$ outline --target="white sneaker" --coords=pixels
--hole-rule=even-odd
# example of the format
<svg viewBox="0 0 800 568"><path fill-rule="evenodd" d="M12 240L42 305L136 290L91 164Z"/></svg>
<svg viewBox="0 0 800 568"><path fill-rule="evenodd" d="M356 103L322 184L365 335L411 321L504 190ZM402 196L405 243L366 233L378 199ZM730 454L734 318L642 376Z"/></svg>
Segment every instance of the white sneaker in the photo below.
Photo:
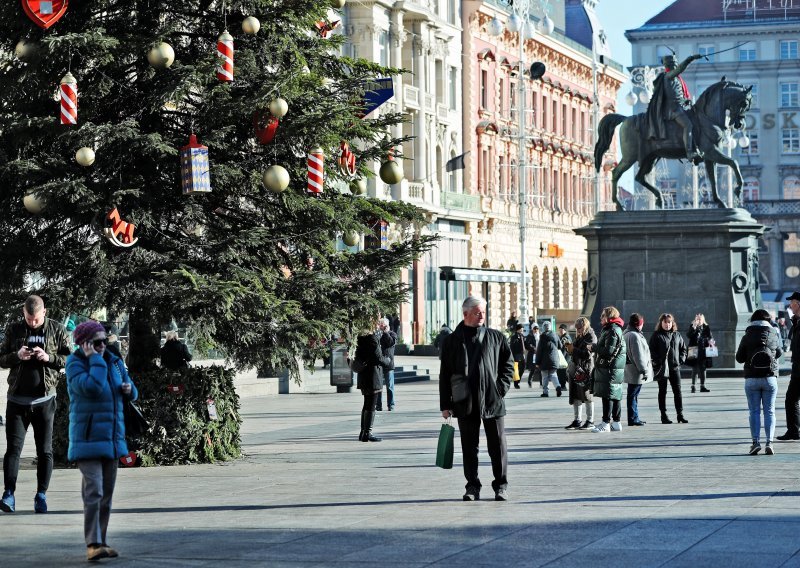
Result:
<svg viewBox="0 0 800 568"><path fill-rule="evenodd" d="M616 422L612 422L610 426L611 431L621 431L622 427L621 422L617 421Z"/></svg>
<svg viewBox="0 0 800 568"><path fill-rule="evenodd" d="M591 430L591 432L595 433L604 432L609 432L610 428L609 423L603 422L600 423Z"/></svg>

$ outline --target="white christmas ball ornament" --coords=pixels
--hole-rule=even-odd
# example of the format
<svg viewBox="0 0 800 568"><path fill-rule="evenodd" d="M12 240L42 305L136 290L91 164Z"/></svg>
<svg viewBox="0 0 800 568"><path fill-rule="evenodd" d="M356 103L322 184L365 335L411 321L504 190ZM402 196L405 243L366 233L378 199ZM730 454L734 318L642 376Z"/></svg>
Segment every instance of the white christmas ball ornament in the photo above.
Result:
<svg viewBox="0 0 800 568"><path fill-rule="evenodd" d="M37 198L34 194L27 194L23 199L23 204L26 209L30 212L36 214L40 213L43 208L43 204L41 200Z"/></svg>
<svg viewBox="0 0 800 568"><path fill-rule="evenodd" d="M343 234L342 239L345 245L352 247L358 245L360 241L360 235L355 231L347 231Z"/></svg>
<svg viewBox="0 0 800 568"><path fill-rule="evenodd" d="M403 178L404 176L402 168L395 160L388 160L382 164L379 171L379 175L382 181L391 185L399 183Z"/></svg>
<svg viewBox="0 0 800 568"><path fill-rule="evenodd" d="M249 16L243 20L242 24L242 28L243 32L249 35L254 35L258 33L260 29L261 25L260 21L256 17L252 16Z"/></svg>
<svg viewBox="0 0 800 568"><path fill-rule="evenodd" d="M522 24L522 20L516 13L512 13L509 18L506 26L509 32L513 33L517 33L521 28Z"/></svg>
<svg viewBox="0 0 800 568"><path fill-rule="evenodd" d="M495 16L489 23L488 31L489 35L494 36L498 36L502 34L504 27L502 22Z"/></svg>
<svg viewBox="0 0 800 568"><path fill-rule="evenodd" d="M158 69L165 69L169 67L174 63L175 55L173 48L167 42L162 42L154 47L148 52L148 60L151 66Z"/></svg>
<svg viewBox="0 0 800 568"><path fill-rule="evenodd" d="M26 61L30 59L35 54L36 44L32 42L23 39L18 42L15 47L15 54L18 59L22 61Z"/></svg>
<svg viewBox="0 0 800 568"><path fill-rule="evenodd" d="M284 191L288 186L290 182L290 177L288 172L284 167L277 165L273 165L263 174L263 184L270 190L277 193Z"/></svg>
<svg viewBox="0 0 800 568"><path fill-rule="evenodd" d="M85 167L91 166L95 161L95 154L94 150L88 147L81 147L76 153L75 158L78 164Z"/></svg>
<svg viewBox="0 0 800 568"><path fill-rule="evenodd" d="M343 9L346 3L346 0L331 0L331 6L336 9Z"/></svg>
<svg viewBox="0 0 800 568"><path fill-rule="evenodd" d="M271 114L275 117L280 119L284 117L288 112L288 105L287 101L282 98L278 97L270 102L269 109Z"/></svg>

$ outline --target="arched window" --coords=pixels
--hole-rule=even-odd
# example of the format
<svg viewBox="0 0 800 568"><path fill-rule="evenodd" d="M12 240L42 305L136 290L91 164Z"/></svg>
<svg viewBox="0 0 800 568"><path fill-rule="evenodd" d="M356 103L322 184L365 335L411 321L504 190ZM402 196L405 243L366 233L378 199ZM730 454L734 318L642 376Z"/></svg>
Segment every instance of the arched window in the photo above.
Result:
<svg viewBox="0 0 800 568"><path fill-rule="evenodd" d="M800 199L800 179L796 176L787 176L783 181L783 195L784 199L791 200L796 200Z"/></svg>
<svg viewBox="0 0 800 568"><path fill-rule="evenodd" d="M549 270L546 266L543 270L542 283L543 294L542 303L542 309L549 309L551 306L550 299L551 293L550 283Z"/></svg>
<svg viewBox="0 0 800 568"><path fill-rule="evenodd" d="M539 274L538 267L533 267L531 280L532 282L532 287L531 306L534 310L541 305ZM533 313L533 310L530 312Z"/></svg>
<svg viewBox="0 0 800 568"><path fill-rule="evenodd" d="M557 309L561 308L560 293L560 289L559 270L557 267L553 269L553 308Z"/></svg>
<svg viewBox="0 0 800 568"><path fill-rule="evenodd" d="M570 301L569 278L569 272L566 268L563 272L562 294L564 306L564 308L567 309L571 308Z"/></svg>
<svg viewBox="0 0 800 568"><path fill-rule="evenodd" d="M579 282L577 269L573 269L573 280L572 284L573 288L573 297L574 307L577 309L582 309L581 301L580 288L580 282Z"/></svg>

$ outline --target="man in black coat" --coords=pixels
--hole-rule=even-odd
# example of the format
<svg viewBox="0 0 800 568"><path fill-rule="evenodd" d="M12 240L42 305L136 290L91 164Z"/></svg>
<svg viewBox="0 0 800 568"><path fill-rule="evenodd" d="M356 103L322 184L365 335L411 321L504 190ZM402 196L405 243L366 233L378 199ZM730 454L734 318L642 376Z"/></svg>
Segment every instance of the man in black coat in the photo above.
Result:
<svg viewBox="0 0 800 568"><path fill-rule="evenodd" d="M789 298L789 308L792 313L789 336L792 355L792 368L790 381L786 392L785 403L787 430L785 434L776 438L782 441L795 441L800 440L800 292L794 291Z"/></svg>
<svg viewBox="0 0 800 568"><path fill-rule="evenodd" d="M514 378L514 388L520 389L520 375L524 372L525 364L525 347L524 343L525 339L523 334L524 326L521 324L516 324L514 332L511 337L510 342L510 346L514 362L517 367L517 372Z"/></svg>
<svg viewBox="0 0 800 568"><path fill-rule="evenodd" d="M388 318L381 318L378 323L379 339L382 355L387 358L387 363L382 365L384 380L387 390L387 407L390 412L395 409L395 376L394 372L395 364L395 348L397 341L397 335L390 328L390 323ZM376 411L383 411L382 398L382 391L376 395Z"/></svg>
<svg viewBox="0 0 800 568"><path fill-rule="evenodd" d="M474 501L480 498L481 483L478 474L478 453L480 425L483 421L494 478L492 485L497 501L507 501L507 446L504 428L504 417L506 413L504 397L510 389L513 375L513 360L509 345L503 333L485 327L486 311L486 301L478 296L469 296L462 304L463 320L443 343L439 381L440 409L444 418L457 417L461 440L464 472L467 482L463 501Z"/></svg>

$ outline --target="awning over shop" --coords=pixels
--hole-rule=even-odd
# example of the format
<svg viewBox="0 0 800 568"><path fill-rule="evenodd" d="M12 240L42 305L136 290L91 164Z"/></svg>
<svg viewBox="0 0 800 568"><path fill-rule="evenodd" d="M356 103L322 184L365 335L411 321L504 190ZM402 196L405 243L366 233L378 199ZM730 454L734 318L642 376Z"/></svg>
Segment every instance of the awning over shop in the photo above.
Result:
<svg viewBox="0 0 800 568"><path fill-rule="evenodd" d="M518 284L521 280L519 271L472 268L460 268L456 267L442 266L440 269L440 279L447 281L478 282L493 283L513 283Z"/></svg>

